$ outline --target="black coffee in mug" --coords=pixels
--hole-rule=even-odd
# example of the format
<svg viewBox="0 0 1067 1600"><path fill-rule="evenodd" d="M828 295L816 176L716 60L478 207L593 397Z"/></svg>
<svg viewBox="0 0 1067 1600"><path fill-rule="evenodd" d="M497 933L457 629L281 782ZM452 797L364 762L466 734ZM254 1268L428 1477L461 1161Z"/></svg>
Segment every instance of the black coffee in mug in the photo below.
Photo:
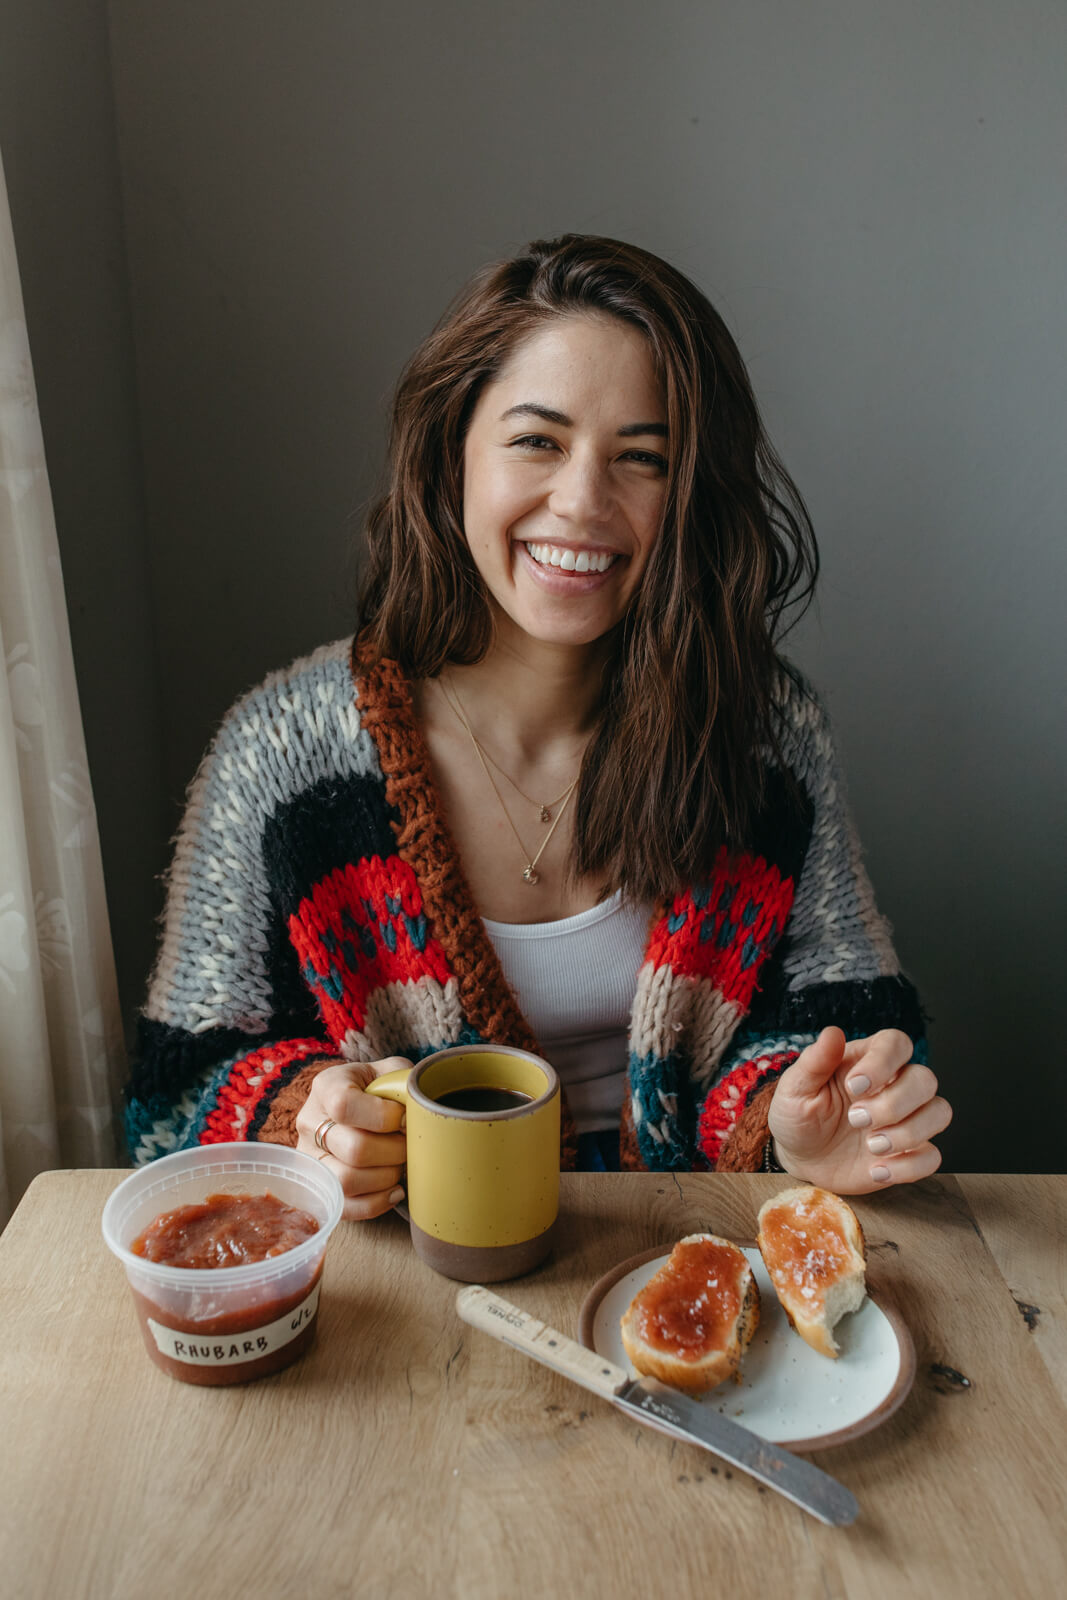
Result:
<svg viewBox="0 0 1067 1600"><path fill-rule="evenodd" d="M449 1090L435 1096L435 1103L446 1108L475 1113L487 1113L502 1112L517 1109L532 1102L532 1097L518 1090L494 1086L481 1085Z"/></svg>

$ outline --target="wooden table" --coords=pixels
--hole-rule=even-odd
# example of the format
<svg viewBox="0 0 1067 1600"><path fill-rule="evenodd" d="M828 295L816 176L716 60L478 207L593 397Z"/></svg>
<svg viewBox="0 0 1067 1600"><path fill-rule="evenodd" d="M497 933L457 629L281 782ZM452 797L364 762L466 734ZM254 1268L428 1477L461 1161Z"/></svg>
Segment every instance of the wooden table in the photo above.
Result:
<svg viewBox="0 0 1067 1600"><path fill-rule="evenodd" d="M633 1423L609 1406L458 1321L452 1285L419 1263L397 1218L339 1228L329 1246L317 1347L287 1372L251 1385L208 1390L177 1383L152 1366L143 1349L122 1269L101 1243L99 1212L122 1173L74 1171L38 1177L0 1240L0 1284L9 1313L0 1349L0 1588L6 1596L153 1597L483 1597L772 1597L997 1596L997 1600L1067 1595L1063 1493L1067 1474L1067 1178L945 1176L855 1204L869 1240L871 1281L902 1310L917 1345L918 1377L907 1403L877 1431L815 1459L854 1491L863 1510L853 1527L831 1530L706 1454ZM634 1253L700 1229L750 1239L759 1203L787 1180L758 1176L575 1175L564 1178L561 1244L547 1268L501 1289L513 1301L571 1333L587 1289L606 1268Z"/></svg>

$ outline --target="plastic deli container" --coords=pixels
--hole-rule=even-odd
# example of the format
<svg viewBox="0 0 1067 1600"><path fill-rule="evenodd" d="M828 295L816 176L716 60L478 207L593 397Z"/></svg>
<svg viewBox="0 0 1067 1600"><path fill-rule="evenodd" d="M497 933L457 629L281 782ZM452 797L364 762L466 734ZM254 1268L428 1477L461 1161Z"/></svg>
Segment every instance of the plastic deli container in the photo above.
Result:
<svg viewBox="0 0 1067 1600"><path fill-rule="evenodd" d="M343 1191L337 1178L317 1161L296 1150L278 1146L231 1143L205 1146L165 1157L131 1173L109 1197L101 1219L105 1242L125 1267L148 1352L157 1365L180 1381L202 1385L221 1385L247 1381L276 1372L302 1355L314 1338L323 1264L328 1240L342 1213ZM203 1201L213 1194L262 1194L266 1192L313 1215L320 1225L317 1232L292 1249L259 1263L220 1268L185 1268L153 1262L131 1252L129 1246L160 1213Z"/></svg>

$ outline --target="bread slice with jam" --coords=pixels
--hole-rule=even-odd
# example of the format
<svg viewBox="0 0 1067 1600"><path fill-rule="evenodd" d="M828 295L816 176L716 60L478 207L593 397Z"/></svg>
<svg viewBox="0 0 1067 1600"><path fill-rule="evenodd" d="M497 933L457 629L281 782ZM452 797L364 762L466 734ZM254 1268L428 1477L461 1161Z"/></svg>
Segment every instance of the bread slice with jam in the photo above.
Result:
<svg viewBox="0 0 1067 1600"><path fill-rule="evenodd" d="M739 1381L743 1355L760 1321L760 1292L744 1252L732 1242L711 1234L692 1234L675 1245L667 1261L631 1302L619 1325L626 1354L636 1370L686 1392L702 1393L733 1377Z"/></svg>
<svg viewBox="0 0 1067 1600"><path fill-rule="evenodd" d="M840 1352L832 1332L843 1316L859 1308L865 1298L866 1245L860 1223L846 1202L830 1191L807 1185L782 1190L759 1209L757 1242L773 1286L793 1328L815 1351L834 1359Z"/></svg>

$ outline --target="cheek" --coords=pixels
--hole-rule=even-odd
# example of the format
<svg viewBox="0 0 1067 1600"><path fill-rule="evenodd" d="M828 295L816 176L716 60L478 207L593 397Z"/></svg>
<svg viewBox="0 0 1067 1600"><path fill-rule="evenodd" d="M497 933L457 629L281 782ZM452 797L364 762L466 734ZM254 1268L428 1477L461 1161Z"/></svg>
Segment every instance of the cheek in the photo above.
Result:
<svg viewBox="0 0 1067 1600"><path fill-rule="evenodd" d="M503 544L509 541L509 531L528 508L528 498L517 493L515 485L503 479L481 477L472 482L464 500L464 525L470 547L502 551Z"/></svg>
<svg viewBox="0 0 1067 1600"><path fill-rule="evenodd" d="M642 508L634 524L640 550L640 558L643 564L647 562L660 539L663 511L663 496L650 496L648 501Z"/></svg>

